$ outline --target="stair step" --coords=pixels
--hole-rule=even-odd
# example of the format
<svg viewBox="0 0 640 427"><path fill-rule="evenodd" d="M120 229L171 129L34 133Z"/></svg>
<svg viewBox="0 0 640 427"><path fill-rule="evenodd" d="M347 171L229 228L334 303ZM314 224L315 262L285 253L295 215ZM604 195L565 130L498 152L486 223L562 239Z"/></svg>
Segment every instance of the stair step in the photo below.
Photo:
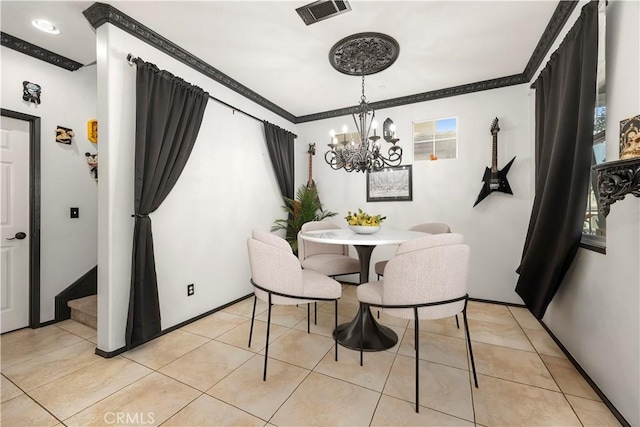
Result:
<svg viewBox="0 0 640 427"><path fill-rule="evenodd" d="M71 319L97 330L97 294L85 297L68 301L67 305L71 310Z"/></svg>

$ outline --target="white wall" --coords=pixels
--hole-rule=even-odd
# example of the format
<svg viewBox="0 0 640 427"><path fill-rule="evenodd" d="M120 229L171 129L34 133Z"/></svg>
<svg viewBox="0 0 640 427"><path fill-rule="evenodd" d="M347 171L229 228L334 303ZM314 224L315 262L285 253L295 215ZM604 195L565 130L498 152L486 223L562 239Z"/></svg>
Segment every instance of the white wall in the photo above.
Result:
<svg viewBox="0 0 640 427"><path fill-rule="evenodd" d="M209 100L196 144L184 171L173 190L157 211L152 215L154 243L163 329L218 307L252 292L246 245L252 228L268 230L276 218L283 217L281 197L265 143L262 123ZM107 24L97 28L99 121L107 124L101 135L102 144L99 213L99 263L98 348L104 351L113 351L125 345L124 335L129 297L133 224L133 177L135 118L135 68L128 65L126 55L131 53L201 87L212 95L255 116L294 131L292 124L117 28ZM186 285L195 283L195 296L186 297Z"/></svg>
<svg viewBox="0 0 640 427"><path fill-rule="evenodd" d="M530 148L529 110L526 84L376 111L377 119L381 124L388 116L394 121L404 154L402 164L413 164L413 202L366 202L366 174L333 170L324 160L331 129L340 130L345 123L354 130L353 119L349 116L302 124L298 128L299 140L296 165L305 165L307 143L317 142L317 154L314 158L314 179L319 189L319 194L325 208L339 214L330 220L346 228L346 223L343 218L347 212L361 208L369 213L387 215L384 227L405 229L422 222L444 222L450 225L453 231L463 233L472 250L469 292L472 297L514 303L523 303L514 290L517 279L515 271L519 264L530 212L532 196L530 178L533 161ZM456 116L458 120L458 158L433 161L413 161L412 122L442 118ZM485 168L491 166L492 137L490 129L494 117L499 117L498 150L498 167L502 168L515 155L516 159L507 176L514 194L510 195L494 192L474 208L473 205L481 188ZM390 257L395 252L396 246L375 248L371 263ZM299 168L296 175L298 186L307 181L307 170ZM358 85L358 80L354 78L354 85Z"/></svg>
<svg viewBox="0 0 640 427"><path fill-rule="evenodd" d="M343 215L358 208L388 216L386 227L405 228L420 222L443 221L465 235L473 250L470 291L473 297L521 304L514 288L533 197L533 164L532 91L522 85L378 111L379 121L392 117L405 152L405 164L413 164L413 202L366 203L366 175L332 170L323 161L329 130L353 123L349 116L294 126L110 25L98 28L99 120L108 124L101 159L105 166L100 183L100 291L98 347L108 352L123 346L130 274L134 114L134 70L124 62L130 52L173 72L228 102L297 133L296 154L296 187L307 182L307 143L317 142L318 155L314 159L314 177L326 208L339 214L333 221L344 226ZM210 102L198 141L183 176L163 206L153 215L163 329L249 292L245 240L252 226L267 229L281 213L277 187L266 156L260 125ZM638 363L639 203L635 198L616 203L608 220L607 256L582 250L544 320L631 424L638 424ZM609 134L616 134L618 120L638 114L638 67L638 39L638 2L611 2L608 26L624 29L614 31L608 47ZM457 116L460 137L458 159L414 162L411 141L413 121ZM493 194L473 209L485 167L491 164L491 120L497 116L500 120L498 167L518 156L508 176L515 195ZM245 156L254 148L249 168L231 157L237 148ZM373 262L393 255L393 246L374 250ZM196 298L186 298L185 284L196 283ZM582 2L568 23L568 29L579 12ZM610 159L615 145L615 137L609 145ZM254 191L241 199L239 194Z"/></svg>
<svg viewBox="0 0 640 427"><path fill-rule="evenodd" d="M640 393L640 200L628 194L625 199L612 205L607 220L606 255L580 249L574 262L543 320L631 425L640 425L639 401ZM607 117L607 160L619 159L618 137L620 120L640 114L640 32L637 24L640 20L640 3L628 1L611 1L607 7L606 81Z"/></svg>
<svg viewBox="0 0 640 427"><path fill-rule="evenodd" d="M317 155L314 159L314 178L325 208L340 213L332 221L345 226L343 218L347 211L360 207L370 213L381 213L390 217L384 226L404 229L418 222L439 221L450 223L452 230L462 232L472 248L470 291L472 297L508 302L523 303L514 290L518 278L514 271L519 263L530 214L534 189L534 92L526 85L517 86L378 111L379 122L390 116L397 125L407 164L413 163L413 202L366 203L366 175L332 170L323 160L330 129L340 130L344 123L353 128L353 121L350 116L299 125L299 141L296 164L305 164L307 143L318 142ZM543 320L631 425L640 424L638 409L639 394L640 284L640 201L631 195L613 205L607 223L607 256L580 248L572 267ZM608 159L618 159L617 135L620 120L640 113L640 36L637 24L640 20L640 2L612 1L607 8L607 107ZM411 121L457 116L459 127L459 159L431 162L412 162ZM499 168L516 155L516 160L508 176L515 196L492 194L475 208L471 208L479 190L482 173L491 160L489 125L495 115L500 118L499 147ZM575 21L586 1L581 1L540 67L541 70ZM391 256L395 248L382 247L374 250L372 262ZM299 168L296 176L298 185L307 181L306 170Z"/></svg>
<svg viewBox="0 0 640 427"><path fill-rule="evenodd" d="M86 138L86 121L96 118L96 67L89 67L71 72L7 48L1 47L2 108L41 117L41 322L51 321L55 317L54 297L97 264L97 185L86 162L85 152L97 153L98 147ZM22 83L25 80L39 84L42 89L41 104L37 105L22 100ZM55 142L55 130L58 125L71 128L76 132L71 146ZM69 207L80 207L78 219L69 219Z"/></svg>

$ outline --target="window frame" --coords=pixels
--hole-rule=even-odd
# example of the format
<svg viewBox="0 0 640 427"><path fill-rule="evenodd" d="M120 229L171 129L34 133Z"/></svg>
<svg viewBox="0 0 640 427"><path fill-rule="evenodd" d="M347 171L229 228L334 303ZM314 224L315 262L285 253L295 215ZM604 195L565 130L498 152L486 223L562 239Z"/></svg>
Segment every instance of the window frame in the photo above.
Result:
<svg viewBox="0 0 640 427"><path fill-rule="evenodd" d="M447 116L438 118L413 121L412 124L412 136L414 161L445 160L458 158L459 123L458 116ZM451 119L455 120L455 137L437 138L437 125L439 121L451 120ZM434 128L433 137L429 140L416 141L416 126L428 122L434 123ZM454 141L454 157L439 157L433 158L430 156L437 156L437 142L450 141ZM430 154L427 154L429 158L417 158L416 153L416 144L429 144L430 142L432 149Z"/></svg>
<svg viewBox="0 0 640 427"><path fill-rule="evenodd" d="M585 221L592 221L586 216L593 215L593 207L591 203L593 197L596 201L596 208L595 213L603 223L603 227L595 229L605 230L602 235L584 233L585 229L584 224L580 242L580 247L606 255L606 218L598 212L599 197L597 173L593 170L593 166L606 161L606 120L607 116L606 99L606 54L605 50L606 28L606 2L601 0L598 6L599 10L598 19L598 31L599 35L598 44L598 70L596 90L596 105L594 113L594 131L592 148L601 143L605 144L605 155L601 162L598 163L596 156L592 155L592 160L588 193L587 206L585 206ZM603 124L602 131L598 129L600 119Z"/></svg>

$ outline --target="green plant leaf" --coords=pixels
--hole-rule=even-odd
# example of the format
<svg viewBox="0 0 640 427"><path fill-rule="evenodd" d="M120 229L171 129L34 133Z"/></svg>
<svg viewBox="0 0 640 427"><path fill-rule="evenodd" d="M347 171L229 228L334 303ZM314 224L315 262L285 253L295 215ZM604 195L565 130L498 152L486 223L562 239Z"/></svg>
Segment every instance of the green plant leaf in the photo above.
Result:
<svg viewBox="0 0 640 427"><path fill-rule="evenodd" d="M282 207L283 211L287 213L288 219L278 219L274 221L271 231L285 230L285 238L292 248L293 252L297 254L297 235L303 224L312 221L320 221L326 218L338 215L334 212L323 210L316 188L308 188L305 184L297 190L295 199L283 198L285 203Z"/></svg>

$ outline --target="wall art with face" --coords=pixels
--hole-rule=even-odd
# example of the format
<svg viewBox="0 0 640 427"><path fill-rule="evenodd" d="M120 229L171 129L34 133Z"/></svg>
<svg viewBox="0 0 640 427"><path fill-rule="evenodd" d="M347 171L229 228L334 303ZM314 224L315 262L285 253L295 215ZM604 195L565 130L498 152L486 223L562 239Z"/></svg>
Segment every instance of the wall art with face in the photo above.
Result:
<svg viewBox="0 0 640 427"><path fill-rule="evenodd" d="M26 81L23 81L23 100L28 102L32 102L36 104L41 104L40 98L41 90L41 86L37 84Z"/></svg>
<svg viewBox="0 0 640 427"><path fill-rule="evenodd" d="M640 157L640 115L623 120L620 123L620 159L626 159Z"/></svg>
<svg viewBox="0 0 640 427"><path fill-rule="evenodd" d="M74 131L70 128L63 127L61 126L57 126L56 133L56 142L68 145L72 143L72 139L75 135Z"/></svg>

